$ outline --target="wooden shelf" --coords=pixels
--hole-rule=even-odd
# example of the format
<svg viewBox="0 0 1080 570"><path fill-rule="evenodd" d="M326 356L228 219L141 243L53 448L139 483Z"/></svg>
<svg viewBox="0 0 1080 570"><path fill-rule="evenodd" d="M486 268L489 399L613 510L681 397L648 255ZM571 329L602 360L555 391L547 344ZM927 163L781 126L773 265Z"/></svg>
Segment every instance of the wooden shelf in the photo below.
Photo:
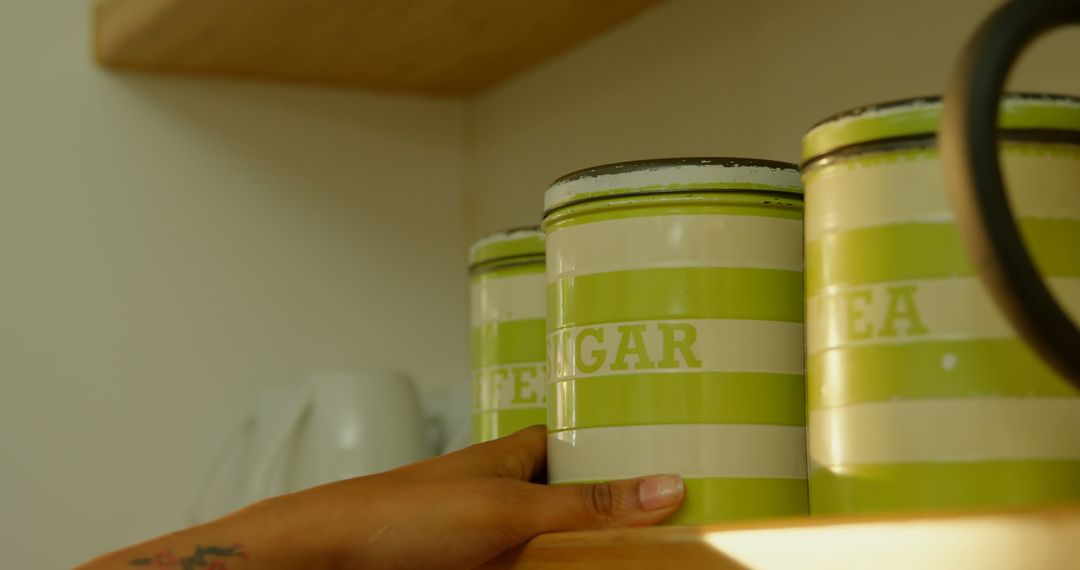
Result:
<svg viewBox="0 0 1080 570"><path fill-rule="evenodd" d="M744 526L674 527L546 534L490 563L487 568L511 568L519 570L590 569L702 568L730 570L905 569L993 570L997 569L1054 570L1080 567L1080 505L1050 509L916 517L867 518L794 519Z"/></svg>
<svg viewBox="0 0 1080 570"><path fill-rule="evenodd" d="M94 7L95 52L99 62L113 68L289 80L452 95L476 93L610 27L659 0L140 0L96 0Z"/></svg>

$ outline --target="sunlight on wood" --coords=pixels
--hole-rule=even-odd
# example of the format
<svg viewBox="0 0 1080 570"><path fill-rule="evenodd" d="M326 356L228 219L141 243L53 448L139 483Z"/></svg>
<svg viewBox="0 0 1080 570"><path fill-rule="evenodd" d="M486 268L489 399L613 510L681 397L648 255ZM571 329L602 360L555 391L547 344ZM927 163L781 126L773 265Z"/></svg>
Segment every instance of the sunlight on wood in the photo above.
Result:
<svg viewBox="0 0 1080 570"><path fill-rule="evenodd" d="M521 548L494 560L488 567L525 570L560 569L637 569L670 567L745 570L828 569L832 570L895 569L999 570L1022 568L1029 570L1055 570L1074 567L1080 558L1080 506L1050 509L957 515L904 516L872 518L787 519L748 524L702 527L665 527L552 534L540 536Z"/></svg>

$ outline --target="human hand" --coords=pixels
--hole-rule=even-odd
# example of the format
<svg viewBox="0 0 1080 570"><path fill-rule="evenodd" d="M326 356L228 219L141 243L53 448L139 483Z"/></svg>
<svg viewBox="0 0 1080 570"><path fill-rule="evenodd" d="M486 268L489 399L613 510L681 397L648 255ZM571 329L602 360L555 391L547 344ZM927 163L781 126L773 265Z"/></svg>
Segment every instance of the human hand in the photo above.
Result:
<svg viewBox="0 0 1080 570"><path fill-rule="evenodd" d="M294 498L335 517L334 529L343 568L399 567L404 568L467 568L476 566L542 533L569 530L653 525L672 515L682 501L684 490L682 479L672 475L595 484L551 486L531 483L544 476L546 460L546 429L536 425L499 440L473 446L460 451L370 477L360 478L318 488Z"/></svg>
<svg viewBox="0 0 1080 570"><path fill-rule="evenodd" d="M539 425L497 440L379 474L350 479L263 501L219 520L120 551L83 566L84 570L131 567L120 563L163 552L182 569L184 556L210 544L242 544L238 557L213 560L221 568L275 569L470 568L481 564L539 534L553 531L653 525L672 515L683 501L684 487L680 477L669 475L592 484L550 486L534 483L544 477L546 458L546 430Z"/></svg>

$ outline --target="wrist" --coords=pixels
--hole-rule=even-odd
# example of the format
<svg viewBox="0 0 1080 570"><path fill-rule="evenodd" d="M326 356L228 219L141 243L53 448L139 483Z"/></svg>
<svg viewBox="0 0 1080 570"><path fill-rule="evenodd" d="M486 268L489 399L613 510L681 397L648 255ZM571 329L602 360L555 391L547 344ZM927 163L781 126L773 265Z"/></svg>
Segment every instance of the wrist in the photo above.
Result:
<svg viewBox="0 0 1080 570"><path fill-rule="evenodd" d="M235 536L237 542L243 545L246 557L246 568L254 570L269 569L280 570L337 570L340 566L339 548L327 521L321 518L308 502L291 494L263 500L209 524L217 526L212 533L223 537Z"/></svg>

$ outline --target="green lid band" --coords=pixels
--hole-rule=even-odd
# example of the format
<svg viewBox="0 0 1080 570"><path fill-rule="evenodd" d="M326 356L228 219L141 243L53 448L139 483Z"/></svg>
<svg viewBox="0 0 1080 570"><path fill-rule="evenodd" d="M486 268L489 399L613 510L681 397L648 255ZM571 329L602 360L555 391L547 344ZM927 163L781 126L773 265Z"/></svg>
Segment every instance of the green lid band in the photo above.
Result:
<svg viewBox="0 0 1080 570"><path fill-rule="evenodd" d="M559 207L600 198L641 194L671 193L712 190L754 190L802 194L802 187L796 164L750 159L718 158L683 158L630 162L602 166L573 173L556 180L545 194L545 211L549 213Z"/></svg>
<svg viewBox="0 0 1080 570"><path fill-rule="evenodd" d="M491 273L496 273L501 277L542 272L546 269L546 258L544 254L523 255L498 258L469 266L470 276L475 277Z"/></svg>
<svg viewBox="0 0 1080 570"><path fill-rule="evenodd" d="M817 125L804 136L802 144L802 159L806 162L837 150L859 144L908 137L934 135L938 129L942 107L941 100L934 98L924 98L872 106L845 113ZM999 119L999 128L1005 130L1053 130L1080 131L1080 99L1062 96L1014 94L1003 99Z"/></svg>
<svg viewBox="0 0 1080 570"><path fill-rule="evenodd" d="M770 194L731 191L727 192L701 192L690 194L661 194L620 196L570 204L557 209L546 216L542 227L549 233L557 229L586 223L640 217L646 212L650 214L663 213L677 215L691 214L738 215L785 218L803 220L803 196L791 194Z"/></svg>
<svg viewBox="0 0 1080 570"><path fill-rule="evenodd" d="M538 255L542 258L545 252L545 235L538 227L523 228L501 231L483 238L474 243L469 250L468 261L470 268L495 261L510 258L521 258Z"/></svg>

